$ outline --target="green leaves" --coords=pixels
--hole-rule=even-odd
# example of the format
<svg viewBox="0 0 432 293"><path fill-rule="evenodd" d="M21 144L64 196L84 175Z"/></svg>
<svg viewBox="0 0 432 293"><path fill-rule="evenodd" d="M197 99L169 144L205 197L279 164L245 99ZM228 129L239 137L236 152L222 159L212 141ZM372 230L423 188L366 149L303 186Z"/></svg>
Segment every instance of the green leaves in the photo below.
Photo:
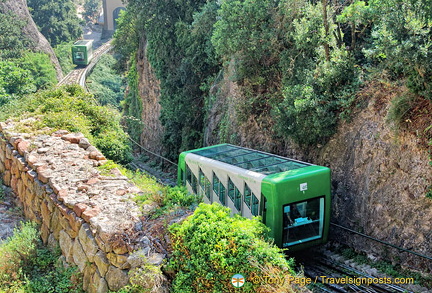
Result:
<svg viewBox="0 0 432 293"><path fill-rule="evenodd" d="M172 235L173 252L169 267L177 273L173 283L173 292L232 292L234 288L230 283L231 277L239 272L247 278L254 274L263 275L261 268L266 266L271 267L276 271L288 274L292 273L289 268L290 262L285 259L280 249L264 241L264 235L268 229L257 219L251 220L237 216L231 217L229 208L216 204L209 205L205 204L200 204L193 214L180 224L174 224L169 228ZM242 292L256 292L264 284L258 283L246 282Z"/></svg>
<svg viewBox="0 0 432 293"><path fill-rule="evenodd" d="M38 26L41 32L48 40L53 47L61 43L66 42L73 41L79 38L82 34L82 30L80 26L80 21L76 14L76 7L74 2L70 0L60 0L56 1L44 0L27 0L28 5L31 9L33 19Z"/></svg>

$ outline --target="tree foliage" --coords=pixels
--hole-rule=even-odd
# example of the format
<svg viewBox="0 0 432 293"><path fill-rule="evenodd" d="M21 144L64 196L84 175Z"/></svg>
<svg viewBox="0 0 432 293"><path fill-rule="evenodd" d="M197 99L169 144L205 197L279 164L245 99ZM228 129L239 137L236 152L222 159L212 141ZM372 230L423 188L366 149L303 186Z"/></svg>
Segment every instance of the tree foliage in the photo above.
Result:
<svg viewBox="0 0 432 293"><path fill-rule="evenodd" d="M14 14L10 12L3 11L0 9L1 16L0 19L0 59L18 58L21 57L24 50L28 49L32 42L28 37L22 34L22 30L26 23L26 22L20 19Z"/></svg>
<svg viewBox="0 0 432 293"><path fill-rule="evenodd" d="M232 276L241 273L248 280L241 289L245 292L290 292L290 285L288 281L283 288L276 288L277 284L268 285L267 291L263 288L265 281L257 282L250 281L253 276L263 276L263 270L271 270L273 277L286 277L293 273L290 267L292 263L286 260L284 255L279 248L264 241L266 232L268 228L257 219L250 220L239 216L230 217L230 209L215 203L211 205L200 204L193 214L180 224L174 224L169 228L172 235L173 256L169 265L171 269L176 270L176 277L173 283L173 292L235 292L234 288L230 283Z"/></svg>
<svg viewBox="0 0 432 293"><path fill-rule="evenodd" d="M28 5L31 9L32 16L35 22L38 26L42 34L46 37L50 44L54 47L61 43L77 40L82 35L82 31L79 18L77 16L75 3L71 0L60 0L56 1L48 0L28 0Z"/></svg>
<svg viewBox="0 0 432 293"><path fill-rule="evenodd" d="M83 15L86 20L89 21L97 21L101 8L101 1L97 0L85 0L84 5L84 11Z"/></svg>

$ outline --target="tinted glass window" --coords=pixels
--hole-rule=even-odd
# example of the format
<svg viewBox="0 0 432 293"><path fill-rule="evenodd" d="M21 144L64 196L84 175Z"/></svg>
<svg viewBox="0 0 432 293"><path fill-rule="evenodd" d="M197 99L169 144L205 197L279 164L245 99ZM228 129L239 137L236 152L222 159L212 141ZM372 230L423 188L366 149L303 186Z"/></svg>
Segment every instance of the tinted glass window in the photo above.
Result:
<svg viewBox="0 0 432 293"><path fill-rule="evenodd" d="M283 206L283 247L287 247L296 244L321 238L323 232L324 210L324 199L323 197L317 198L306 201L290 204Z"/></svg>

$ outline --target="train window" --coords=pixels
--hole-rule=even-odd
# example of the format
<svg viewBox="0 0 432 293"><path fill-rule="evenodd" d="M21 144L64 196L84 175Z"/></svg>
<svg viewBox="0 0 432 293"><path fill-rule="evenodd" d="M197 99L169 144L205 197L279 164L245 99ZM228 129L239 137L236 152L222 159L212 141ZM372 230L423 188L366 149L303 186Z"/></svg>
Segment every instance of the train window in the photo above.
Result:
<svg viewBox="0 0 432 293"><path fill-rule="evenodd" d="M251 190L247 184L245 182L244 195L244 201L249 208L251 207Z"/></svg>
<svg viewBox="0 0 432 293"><path fill-rule="evenodd" d="M210 182L206 176L203 173L201 169L199 169L199 184L201 188L201 192L200 193L204 195L209 199L210 199Z"/></svg>
<svg viewBox="0 0 432 293"><path fill-rule="evenodd" d="M235 200L234 204L237 210L240 211L241 211L241 201L242 195L239 190L235 187Z"/></svg>
<svg viewBox="0 0 432 293"><path fill-rule="evenodd" d="M222 205L226 205L226 198L225 196L226 190L225 186L221 183L220 184L219 195L219 199Z"/></svg>
<svg viewBox="0 0 432 293"><path fill-rule="evenodd" d="M258 216L259 212L259 201L257 197L252 193L252 206L251 210L253 215L256 216Z"/></svg>
<svg viewBox="0 0 432 293"><path fill-rule="evenodd" d="M229 177L228 182L228 195L230 199L234 202L235 187L233 183Z"/></svg>
<svg viewBox="0 0 432 293"><path fill-rule="evenodd" d="M78 61L84 61L84 52L75 52L75 60Z"/></svg>
<svg viewBox="0 0 432 293"><path fill-rule="evenodd" d="M323 234L324 212L324 197L320 197L301 202L289 204L283 206L283 247L287 247L293 245L321 238Z"/></svg>
<svg viewBox="0 0 432 293"><path fill-rule="evenodd" d="M219 194L220 186L220 181L216 174L213 171L213 182L212 186L213 190L216 194Z"/></svg>

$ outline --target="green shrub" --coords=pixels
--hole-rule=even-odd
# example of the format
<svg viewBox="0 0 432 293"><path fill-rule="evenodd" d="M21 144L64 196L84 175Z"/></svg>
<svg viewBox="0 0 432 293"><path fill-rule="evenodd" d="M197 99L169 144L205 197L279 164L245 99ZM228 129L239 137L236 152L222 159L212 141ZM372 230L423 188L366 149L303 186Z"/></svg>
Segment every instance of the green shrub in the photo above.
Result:
<svg viewBox="0 0 432 293"><path fill-rule="evenodd" d="M88 86L89 90L95 97L101 105L107 105L109 104L117 108L119 108L120 103L124 96L124 84L123 79L114 69L115 64L117 60L110 54L104 54L99 61L90 75L87 80L89 81Z"/></svg>
<svg viewBox="0 0 432 293"><path fill-rule="evenodd" d="M30 258L36 253L36 244L38 235L35 224L29 222L27 223L22 223L20 228L14 229L14 235L8 238L5 242L0 244L0 289L7 290L7 288L13 288L22 284L24 277L23 267L30 262ZM15 292L13 290L5 292Z"/></svg>
<svg viewBox="0 0 432 293"><path fill-rule="evenodd" d="M75 66L72 61L72 54L71 49L72 51L73 42L69 42L71 43L62 43L58 45L54 48L55 53L58 59L63 72L63 73L67 74L69 72L74 69Z"/></svg>
<svg viewBox="0 0 432 293"><path fill-rule="evenodd" d="M79 280L76 267L70 267L66 268L57 262L61 254L59 249L52 251L42 245L36 226L33 222L22 223L19 228L14 229L14 234L3 243L0 244L0 292L14 293L18 292L35 293L47 293L51 292L62 293L76 293L83 292L78 284L71 281L73 275L75 280Z"/></svg>
<svg viewBox="0 0 432 293"><path fill-rule="evenodd" d="M173 281L173 292L218 292L234 292L234 287L229 283L234 274L241 274L250 280L254 275L262 276L269 271L275 276L287 276L294 273L290 267L291 262L286 260L284 255L279 248L265 241L265 234L269 229L257 219L250 220L239 216L230 217L230 209L215 203L211 205L201 203L193 214L180 224L173 224L170 228L173 250L169 265L170 269L175 271L176 275ZM248 280L242 288L242 292L257 292L267 286L279 286L275 284L266 284L261 280L255 283ZM289 293L289 285L286 281L282 286L287 286L280 290Z"/></svg>

